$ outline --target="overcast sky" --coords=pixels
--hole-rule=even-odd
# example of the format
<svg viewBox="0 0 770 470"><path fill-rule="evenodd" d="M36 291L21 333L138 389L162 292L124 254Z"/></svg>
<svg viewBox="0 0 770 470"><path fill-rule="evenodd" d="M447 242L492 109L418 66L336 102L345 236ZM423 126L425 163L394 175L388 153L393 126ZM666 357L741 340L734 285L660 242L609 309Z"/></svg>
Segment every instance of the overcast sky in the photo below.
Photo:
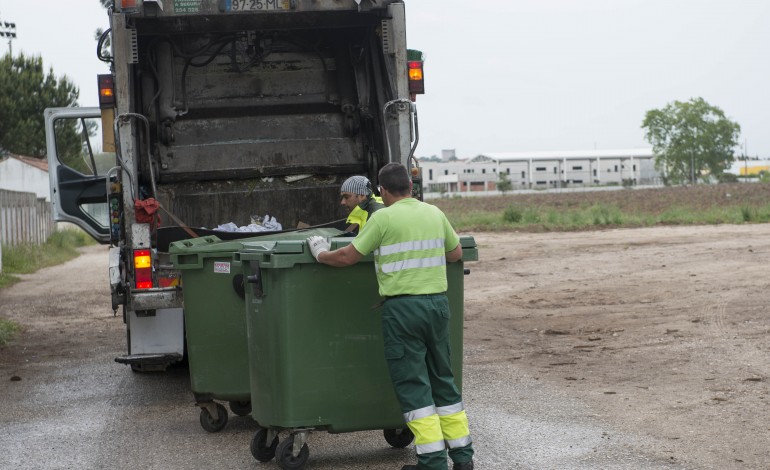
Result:
<svg viewBox="0 0 770 470"><path fill-rule="evenodd" d="M417 156L440 155L442 149L456 149L458 157L471 157L484 152L505 152L633 148L648 147L641 124L647 110L660 108L673 101L701 97L741 125L741 147L745 141L749 154L770 159L770 0L406 0L408 46L425 52L426 94L417 97L420 137ZM19 0L0 0L0 20L16 22L18 38L13 42L13 53L42 54L46 67L53 67L55 75L66 75L80 87L80 105L97 105L96 74L108 72L107 66L96 59L94 33L97 27L107 28L107 17L98 0L28 2Z"/></svg>

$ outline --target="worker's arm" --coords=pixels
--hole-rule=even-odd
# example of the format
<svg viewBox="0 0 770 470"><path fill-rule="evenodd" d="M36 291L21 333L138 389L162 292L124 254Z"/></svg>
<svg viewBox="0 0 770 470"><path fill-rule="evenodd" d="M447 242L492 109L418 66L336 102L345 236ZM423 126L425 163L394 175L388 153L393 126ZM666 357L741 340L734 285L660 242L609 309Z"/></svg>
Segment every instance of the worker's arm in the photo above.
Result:
<svg viewBox="0 0 770 470"><path fill-rule="evenodd" d="M454 262L459 261L462 257L462 248L460 243L458 243L458 245L452 250L448 252L446 252L446 258L447 262Z"/></svg>
<svg viewBox="0 0 770 470"><path fill-rule="evenodd" d="M321 263L336 267L343 267L352 265L358 262L363 256L354 248L352 244L347 245L334 251L327 251L319 253L317 260Z"/></svg>
<svg viewBox="0 0 770 470"><path fill-rule="evenodd" d="M336 250L330 252L330 245L329 241L322 237L318 236L308 237L307 242L312 254L318 262L336 267L343 267L352 265L358 262L363 256L350 244Z"/></svg>

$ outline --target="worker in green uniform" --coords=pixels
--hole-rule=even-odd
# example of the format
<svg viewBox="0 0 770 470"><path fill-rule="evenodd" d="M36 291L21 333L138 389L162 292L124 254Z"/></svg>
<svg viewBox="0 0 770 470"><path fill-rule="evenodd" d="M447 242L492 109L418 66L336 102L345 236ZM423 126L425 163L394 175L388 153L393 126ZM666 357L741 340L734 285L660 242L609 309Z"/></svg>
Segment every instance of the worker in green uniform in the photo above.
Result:
<svg viewBox="0 0 770 470"><path fill-rule="evenodd" d="M447 452L453 463L453 470L473 470L473 451L465 409L450 367L449 306L445 293L447 289L446 262L460 261L462 254L459 238L442 212L436 207L411 198L412 183L406 168L399 163L389 163L379 171L380 192L386 207L373 214L364 228L351 243L331 252L328 240L318 236L307 238L312 255L320 262L337 267L353 265L370 252L374 252L375 266L380 295L385 298L382 309L382 319L385 354L394 388L407 424L414 434L419 465L405 465L402 470L447 470Z"/></svg>
<svg viewBox="0 0 770 470"><path fill-rule="evenodd" d="M379 197L374 196L371 183L365 176L356 175L349 178L342 184L340 191L341 200L340 204L346 207L350 213L346 221L348 225L345 232L355 236L365 225L371 214L384 207L383 200Z"/></svg>

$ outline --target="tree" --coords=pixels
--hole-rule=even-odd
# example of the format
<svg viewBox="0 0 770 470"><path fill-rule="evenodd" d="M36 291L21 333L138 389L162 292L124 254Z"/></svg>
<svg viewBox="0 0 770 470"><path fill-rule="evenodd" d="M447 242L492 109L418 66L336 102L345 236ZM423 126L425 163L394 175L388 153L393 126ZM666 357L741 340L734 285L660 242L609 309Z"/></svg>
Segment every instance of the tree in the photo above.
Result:
<svg viewBox="0 0 770 470"><path fill-rule="evenodd" d="M101 28L97 28L95 32L95 39L97 42L97 56L103 61L108 63L111 59L111 40L109 32L111 30L105 30ZM99 0L102 7L106 9L114 8L114 0Z"/></svg>
<svg viewBox="0 0 770 470"><path fill-rule="evenodd" d="M498 180L496 184L497 189L504 195L508 191L512 190L512 184L507 174L503 172L498 172Z"/></svg>
<svg viewBox="0 0 770 470"><path fill-rule="evenodd" d="M734 160L734 152L740 133L740 125L728 119L720 108L710 105L702 98L698 97L685 102L675 101L666 105L663 109L654 109L647 112L641 127L646 129L646 139L652 144L656 168L663 172L665 178L674 183L695 182L698 177L706 178L710 175L719 178Z"/></svg>
<svg viewBox="0 0 770 470"><path fill-rule="evenodd" d="M17 154L39 157L46 156L46 146L43 110L48 107L61 107L76 106L79 93L78 88L66 76L56 79L51 68L46 76L43 70L42 58L38 56L27 57L22 54L14 58L7 54L0 61L0 147ZM72 151L80 152L80 139L71 139ZM77 132L76 123L72 122L69 132L76 136Z"/></svg>

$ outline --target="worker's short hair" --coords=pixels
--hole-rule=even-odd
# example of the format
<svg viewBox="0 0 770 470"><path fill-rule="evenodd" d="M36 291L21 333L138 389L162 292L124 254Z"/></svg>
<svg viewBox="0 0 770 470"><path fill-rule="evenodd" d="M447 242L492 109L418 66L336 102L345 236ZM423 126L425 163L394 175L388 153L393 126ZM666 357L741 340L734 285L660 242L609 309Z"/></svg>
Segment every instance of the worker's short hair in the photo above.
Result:
<svg viewBox="0 0 770 470"><path fill-rule="evenodd" d="M399 163L391 162L382 167L378 175L378 179L379 185L387 189L392 194L395 196L407 196L410 192L410 179L407 168L403 165Z"/></svg>
<svg viewBox="0 0 770 470"><path fill-rule="evenodd" d="M368 196L373 194L371 182L364 176L357 175L351 177L344 181L339 192L348 192L354 194Z"/></svg>

